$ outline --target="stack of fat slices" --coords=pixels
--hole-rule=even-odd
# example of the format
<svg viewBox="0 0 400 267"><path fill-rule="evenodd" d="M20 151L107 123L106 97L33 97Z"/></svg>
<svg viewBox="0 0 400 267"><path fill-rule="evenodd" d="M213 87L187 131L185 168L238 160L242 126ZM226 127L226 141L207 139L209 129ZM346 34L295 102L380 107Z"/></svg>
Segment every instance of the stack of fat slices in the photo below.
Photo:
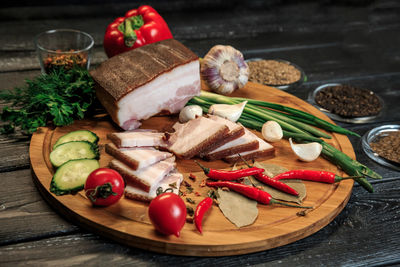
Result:
<svg viewBox="0 0 400 267"><path fill-rule="evenodd" d="M239 153L245 160L252 160L261 157L270 157L274 155L274 147L257 136L238 123L233 122L224 118L212 115L198 117L185 123L176 122L172 128L176 131L171 134L167 134L168 137L166 143L167 149L178 157L187 159L196 156L202 157L207 160L214 160L221 159L231 163L239 160Z"/></svg>
<svg viewBox="0 0 400 267"><path fill-rule="evenodd" d="M171 152L161 151L158 148L165 146L164 138L164 133L148 130L137 129L137 130L109 134L108 138L113 142L106 145L106 152L114 157L109 166L119 172L125 180L126 184L125 193L125 197L143 201L150 201L157 196L157 190L165 191L168 190L177 194L183 177L176 169L175 157Z"/></svg>
<svg viewBox="0 0 400 267"><path fill-rule="evenodd" d="M106 145L106 152L114 157L109 166L119 172L124 178L126 182L125 197L148 202L157 196L157 191L163 191L168 190L177 194L183 177L176 169L175 157L187 159L197 156L209 160L221 159L228 162L234 162L239 159L239 154L247 160L263 157L270 157L274 155L274 147L257 136L241 125L220 117L210 115L195 118L185 123L176 122L173 126L174 132L170 133L158 132L154 130L141 129L109 134L108 138L113 142Z"/></svg>

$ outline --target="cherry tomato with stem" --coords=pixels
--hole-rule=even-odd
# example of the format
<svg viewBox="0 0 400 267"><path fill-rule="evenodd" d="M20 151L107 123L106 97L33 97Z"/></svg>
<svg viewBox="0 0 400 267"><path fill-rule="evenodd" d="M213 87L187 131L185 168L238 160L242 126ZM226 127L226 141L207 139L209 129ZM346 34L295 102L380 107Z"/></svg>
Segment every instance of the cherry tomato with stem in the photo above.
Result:
<svg viewBox="0 0 400 267"><path fill-rule="evenodd" d="M163 234L168 235L174 234L175 236L179 237L181 229L182 229L186 221L186 214L187 216L186 206L184 202L177 194L171 193L164 193L159 195L151 201L148 211L149 217L156 230Z"/></svg>
<svg viewBox="0 0 400 267"><path fill-rule="evenodd" d="M113 204L119 201L122 196L124 192L125 183L121 175L116 171L112 169L106 168L98 168L89 174L84 187L85 193L94 206L108 206Z"/></svg>

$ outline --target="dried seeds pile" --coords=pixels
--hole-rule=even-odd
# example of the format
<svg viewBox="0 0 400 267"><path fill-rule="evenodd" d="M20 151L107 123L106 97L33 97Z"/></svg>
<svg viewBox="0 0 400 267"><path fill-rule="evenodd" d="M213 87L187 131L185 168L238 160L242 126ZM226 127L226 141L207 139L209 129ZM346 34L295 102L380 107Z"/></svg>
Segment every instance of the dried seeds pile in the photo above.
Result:
<svg viewBox="0 0 400 267"><path fill-rule="evenodd" d="M285 85L293 83L299 81L301 77L301 72L296 68L292 65L282 62L274 60L260 60L258 61L251 61L247 63L250 70L249 81L269 85Z"/></svg>
<svg viewBox="0 0 400 267"><path fill-rule="evenodd" d="M379 156L395 162L400 163L400 131L393 131L395 132L384 133L386 134L381 134L375 142L370 142L370 146L374 152L376 152Z"/></svg>
<svg viewBox="0 0 400 267"><path fill-rule="evenodd" d="M348 85L339 85L327 87L317 92L315 99L316 103L330 112L339 115L343 117L360 117L377 115L381 111L382 107L378 97L370 90L364 89L359 88Z"/></svg>

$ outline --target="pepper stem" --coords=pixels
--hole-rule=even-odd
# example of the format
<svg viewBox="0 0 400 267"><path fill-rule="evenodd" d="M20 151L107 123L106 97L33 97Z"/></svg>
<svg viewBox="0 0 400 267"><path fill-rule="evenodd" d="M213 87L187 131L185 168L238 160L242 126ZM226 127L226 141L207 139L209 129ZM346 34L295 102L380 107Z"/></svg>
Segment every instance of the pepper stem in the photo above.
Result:
<svg viewBox="0 0 400 267"><path fill-rule="evenodd" d="M123 24L123 28L120 28L124 35L124 41L126 46L131 47L133 46L137 39L137 36L135 31L133 30L137 30L144 25L144 22L142 16L138 15L140 16L135 16L129 17L125 19Z"/></svg>
<svg viewBox="0 0 400 267"><path fill-rule="evenodd" d="M240 154L240 152L238 155L245 164L250 168L252 167Z"/></svg>
<svg viewBox="0 0 400 267"><path fill-rule="evenodd" d="M275 204L277 204L290 207L303 208L308 209L312 209L315 207L309 206L304 206L298 205L294 205L279 201L275 199L271 199L270 202L270 203Z"/></svg>
<svg viewBox="0 0 400 267"><path fill-rule="evenodd" d="M210 172L210 168L207 168L195 160L194 162L200 167L201 167L203 171L206 175Z"/></svg>
<svg viewBox="0 0 400 267"><path fill-rule="evenodd" d="M343 180L354 179L365 178L365 176L353 176L343 177L335 175L334 182L339 182Z"/></svg>

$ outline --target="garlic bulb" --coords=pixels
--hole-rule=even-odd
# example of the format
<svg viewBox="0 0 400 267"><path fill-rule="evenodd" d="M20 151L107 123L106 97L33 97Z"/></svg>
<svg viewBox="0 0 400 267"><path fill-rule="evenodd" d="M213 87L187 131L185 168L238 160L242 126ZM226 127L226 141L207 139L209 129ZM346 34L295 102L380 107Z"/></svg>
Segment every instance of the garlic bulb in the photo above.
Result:
<svg viewBox="0 0 400 267"><path fill-rule="evenodd" d="M318 158L321 153L322 149L322 145L319 143L315 142L303 144L293 144L292 139L293 138L289 138L289 140L291 147L293 151L298 157L299 159L303 161L310 162Z"/></svg>
<svg viewBox="0 0 400 267"><path fill-rule="evenodd" d="M283 135L283 132L281 126L275 121L268 121L262 125L262 135L266 141L271 142L276 142L282 139Z"/></svg>
<svg viewBox="0 0 400 267"><path fill-rule="evenodd" d="M194 119L198 116L202 116L203 112L202 108L200 106L196 105L188 105L190 106L186 106L180 111L179 116L179 122L183 123L188 121L192 119Z"/></svg>
<svg viewBox="0 0 400 267"><path fill-rule="evenodd" d="M222 94L230 94L235 90L243 87L247 83L249 74L249 68L243 57L242 53L231 46L217 45L212 47L201 62L201 69L200 69L202 77L208 85L214 92Z"/></svg>
<svg viewBox="0 0 400 267"><path fill-rule="evenodd" d="M244 101L244 102L237 104L233 105L225 104L217 104L211 105L208 111L208 114L220 116L221 117L229 120L233 122L236 122L240 117L242 113L244 108L248 101Z"/></svg>

